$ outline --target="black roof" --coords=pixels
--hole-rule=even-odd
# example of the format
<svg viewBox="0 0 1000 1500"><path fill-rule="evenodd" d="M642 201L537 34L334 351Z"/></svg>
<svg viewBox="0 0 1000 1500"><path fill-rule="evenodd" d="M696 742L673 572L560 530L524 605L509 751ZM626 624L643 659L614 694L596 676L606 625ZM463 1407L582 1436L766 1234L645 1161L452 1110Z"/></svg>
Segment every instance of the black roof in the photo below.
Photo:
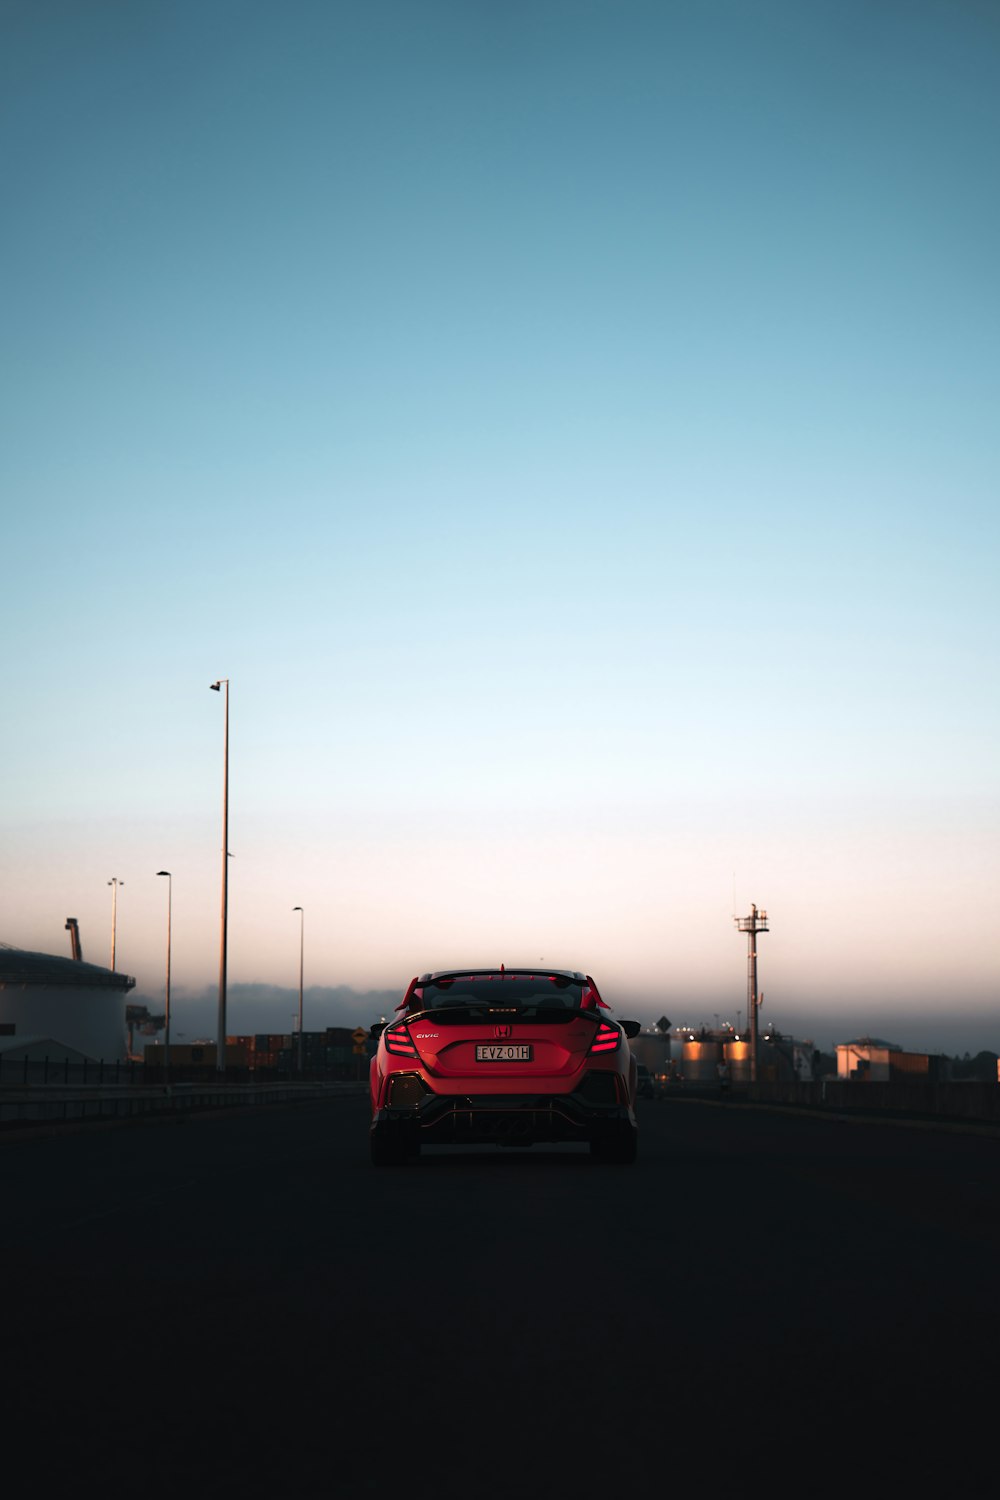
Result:
<svg viewBox="0 0 1000 1500"><path fill-rule="evenodd" d="M22 985L49 985L65 987L94 987L113 988L126 991L135 987L135 979L123 973L67 957L23 950L0 943L0 986Z"/></svg>

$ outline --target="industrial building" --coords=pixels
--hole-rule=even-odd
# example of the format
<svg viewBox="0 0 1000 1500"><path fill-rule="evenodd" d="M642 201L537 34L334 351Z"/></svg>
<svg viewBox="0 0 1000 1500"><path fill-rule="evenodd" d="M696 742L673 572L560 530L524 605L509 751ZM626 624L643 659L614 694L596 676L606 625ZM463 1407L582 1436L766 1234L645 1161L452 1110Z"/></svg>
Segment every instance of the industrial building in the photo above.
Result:
<svg viewBox="0 0 1000 1500"><path fill-rule="evenodd" d="M345 1027L328 1027L322 1032L303 1031L301 1039L303 1072L313 1077L323 1075L331 1078L354 1079L367 1075L369 1042L360 1048L353 1041L353 1029ZM294 1033L227 1035L226 1054L226 1069L240 1069L262 1076L272 1074L286 1077L298 1072L299 1034ZM216 1043L207 1041L184 1046L172 1043L169 1049L158 1043L145 1045L144 1060L147 1072L168 1066L175 1070L214 1068L216 1060Z"/></svg>
<svg viewBox="0 0 1000 1500"><path fill-rule="evenodd" d="M11 1039L48 1039L93 1061L118 1061L126 1058L126 996L136 983L132 977L79 959L27 951L0 943L0 1038Z"/></svg>
<svg viewBox="0 0 1000 1500"><path fill-rule="evenodd" d="M890 1082L900 1079L922 1078L931 1081L941 1081L945 1070L944 1059L934 1055L906 1052L899 1045L877 1038L864 1037L836 1046L838 1079L867 1082Z"/></svg>

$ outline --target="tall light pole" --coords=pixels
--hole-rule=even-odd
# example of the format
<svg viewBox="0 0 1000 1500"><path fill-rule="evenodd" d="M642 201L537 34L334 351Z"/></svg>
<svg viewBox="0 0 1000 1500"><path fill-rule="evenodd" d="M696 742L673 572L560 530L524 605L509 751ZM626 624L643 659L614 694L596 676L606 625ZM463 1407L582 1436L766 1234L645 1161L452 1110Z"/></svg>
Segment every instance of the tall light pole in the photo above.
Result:
<svg viewBox="0 0 1000 1500"><path fill-rule="evenodd" d="M108 881L108 885L112 888L112 916L111 939L111 969L114 973L116 967L116 949L117 893L119 886L123 887L124 882L115 877Z"/></svg>
<svg viewBox="0 0 1000 1500"><path fill-rule="evenodd" d="M229 679L220 679L210 685L211 690L220 691L225 687L224 773L223 786L222 867L221 898L221 926L217 1040L217 1071L225 1074L226 1060L227 944L228 908L228 829L229 773Z"/></svg>
<svg viewBox="0 0 1000 1500"><path fill-rule="evenodd" d="M304 964L304 911L301 906L297 906L292 909L300 913L300 950L299 983L298 1032L298 1053L297 1070L301 1074L303 1070L303 986Z"/></svg>
<svg viewBox="0 0 1000 1500"><path fill-rule="evenodd" d="M165 1041L167 1068L169 1066L171 1003L171 928L172 906L172 879L171 872L164 870L157 872L157 877L166 877L168 881L168 908L166 964L165 1011Z"/></svg>

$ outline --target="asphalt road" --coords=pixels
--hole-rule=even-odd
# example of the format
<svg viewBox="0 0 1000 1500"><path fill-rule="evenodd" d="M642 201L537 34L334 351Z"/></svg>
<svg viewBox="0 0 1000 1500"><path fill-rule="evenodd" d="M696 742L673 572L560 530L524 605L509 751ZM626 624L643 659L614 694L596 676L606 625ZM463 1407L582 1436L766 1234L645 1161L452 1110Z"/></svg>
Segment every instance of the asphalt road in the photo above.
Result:
<svg viewBox="0 0 1000 1500"><path fill-rule="evenodd" d="M368 1166L364 1100L337 1101L0 1143L0 1202L3 1208L3 1458L56 1483L98 1476L106 1494L139 1486L144 1494L419 1494L432 1473L442 1495L656 1494L693 1482L706 1494L794 1481L810 1489L898 1486L903 1473L964 1475L992 1448L1000 1229L1000 1137L819 1119L709 1103L643 1102L639 1164L601 1167L573 1148L427 1152L417 1166L378 1172Z"/></svg>

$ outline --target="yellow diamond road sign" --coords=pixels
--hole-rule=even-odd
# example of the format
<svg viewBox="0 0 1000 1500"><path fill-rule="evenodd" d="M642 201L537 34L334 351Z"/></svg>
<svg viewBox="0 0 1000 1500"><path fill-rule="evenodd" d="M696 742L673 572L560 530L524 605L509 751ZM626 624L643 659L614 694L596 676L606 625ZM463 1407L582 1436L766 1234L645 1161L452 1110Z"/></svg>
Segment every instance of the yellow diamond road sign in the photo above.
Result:
<svg viewBox="0 0 1000 1500"><path fill-rule="evenodd" d="M365 1029L358 1027L352 1032L352 1040L356 1046L360 1046L368 1037L368 1033Z"/></svg>

